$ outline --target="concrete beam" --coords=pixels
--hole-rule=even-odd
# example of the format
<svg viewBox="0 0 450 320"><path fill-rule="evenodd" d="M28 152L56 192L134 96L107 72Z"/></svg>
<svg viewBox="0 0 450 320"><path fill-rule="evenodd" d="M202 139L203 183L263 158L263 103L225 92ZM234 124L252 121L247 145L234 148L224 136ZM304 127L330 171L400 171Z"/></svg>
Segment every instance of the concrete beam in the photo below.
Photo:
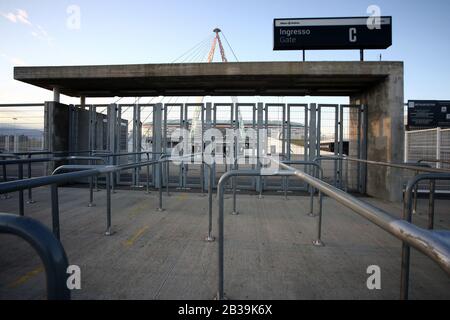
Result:
<svg viewBox="0 0 450 320"><path fill-rule="evenodd" d="M381 82L388 76L391 69L403 64L399 62L242 62L236 63L201 64L197 63L181 64L156 64L46 67L14 67L14 79L52 90L56 84L61 88L61 93L71 96L101 97L118 96L185 96L206 95L237 96L241 95L290 96L315 95L348 96L363 92L369 87Z"/></svg>

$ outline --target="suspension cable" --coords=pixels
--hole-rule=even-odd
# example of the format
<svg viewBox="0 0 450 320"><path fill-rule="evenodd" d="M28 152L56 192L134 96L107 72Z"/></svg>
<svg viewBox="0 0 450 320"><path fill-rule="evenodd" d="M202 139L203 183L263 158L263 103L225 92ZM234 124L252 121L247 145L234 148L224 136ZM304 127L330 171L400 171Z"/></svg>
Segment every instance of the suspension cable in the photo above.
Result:
<svg viewBox="0 0 450 320"><path fill-rule="evenodd" d="M221 31L222 35L231 51L237 62L239 62L239 61L233 49L227 39L224 33L223 34L223 30L222 33Z"/></svg>

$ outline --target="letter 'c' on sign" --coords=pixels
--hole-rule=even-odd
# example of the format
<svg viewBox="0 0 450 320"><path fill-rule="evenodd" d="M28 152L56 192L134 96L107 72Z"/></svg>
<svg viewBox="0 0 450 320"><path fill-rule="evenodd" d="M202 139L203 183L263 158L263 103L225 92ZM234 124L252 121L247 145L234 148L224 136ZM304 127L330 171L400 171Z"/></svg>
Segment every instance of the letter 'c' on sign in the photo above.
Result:
<svg viewBox="0 0 450 320"><path fill-rule="evenodd" d="M349 38L350 42L357 42L357 35L356 37L357 29L355 28L350 28L349 31Z"/></svg>

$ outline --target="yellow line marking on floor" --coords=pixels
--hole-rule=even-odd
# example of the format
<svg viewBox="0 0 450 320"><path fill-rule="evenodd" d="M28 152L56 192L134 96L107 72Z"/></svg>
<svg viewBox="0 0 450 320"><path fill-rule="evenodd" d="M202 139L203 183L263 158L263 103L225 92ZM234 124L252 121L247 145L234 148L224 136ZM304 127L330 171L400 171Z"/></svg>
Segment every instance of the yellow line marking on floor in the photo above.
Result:
<svg viewBox="0 0 450 320"><path fill-rule="evenodd" d="M27 273L19 278L15 281L8 285L9 288L16 288L27 282L27 281L43 272L45 267L41 266Z"/></svg>
<svg viewBox="0 0 450 320"><path fill-rule="evenodd" d="M131 238L124 242L124 244L126 247L130 247L146 232L149 228L149 226L144 226L144 227L138 230Z"/></svg>

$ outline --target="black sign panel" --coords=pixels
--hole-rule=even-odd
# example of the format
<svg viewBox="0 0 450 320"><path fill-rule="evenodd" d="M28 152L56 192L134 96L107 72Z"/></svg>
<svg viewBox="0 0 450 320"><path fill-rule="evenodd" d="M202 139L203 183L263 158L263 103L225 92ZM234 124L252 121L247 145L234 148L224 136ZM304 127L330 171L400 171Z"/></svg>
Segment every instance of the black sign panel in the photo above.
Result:
<svg viewBox="0 0 450 320"><path fill-rule="evenodd" d="M386 49L392 45L392 17L356 17L352 18L318 18L296 19L274 19L274 50L317 50L352 49Z"/></svg>
<svg viewBox="0 0 450 320"><path fill-rule="evenodd" d="M439 127L443 128L450 127L450 101L408 101L408 126L411 128L435 128Z"/></svg>

